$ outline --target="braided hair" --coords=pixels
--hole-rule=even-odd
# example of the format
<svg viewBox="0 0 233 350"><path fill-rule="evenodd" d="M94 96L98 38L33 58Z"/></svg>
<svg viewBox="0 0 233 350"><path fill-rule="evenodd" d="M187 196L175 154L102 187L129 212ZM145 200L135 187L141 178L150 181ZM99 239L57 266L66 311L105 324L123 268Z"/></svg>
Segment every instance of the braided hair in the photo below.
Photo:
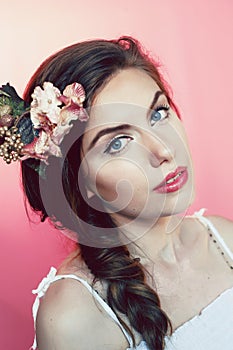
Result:
<svg viewBox="0 0 233 350"><path fill-rule="evenodd" d="M42 63L29 82L24 94L24 101L31 103L31 94L36 86L40 86L46 81L50 81L63 92L66 85L76 82L82 84L86 93L85 108L90 107L94 98L116 72L120 70L130 68L136 68L145 72L152 77L167 97L170 104L177 111L175 106L170 97L168 88L160 74L159 67L142 49L139 43L131 37L122 37L117 40L91 40L72 45L58 52ZM135 341L131 327L141 334L142 338L146 341L148 348L160 350L164 349L164 339L171 325L167 316L161 308L158 294L146 282L145 272L140 262L132 258L126 246L120 245L113 247L96 247L80 243L81 254L83 259L95 278L107 282L107 302L118 316L120 321ZM46 169L46 179L40 179L38 173L34 170L39 163L38 159L27 159L21 162L23 189L32 209L41 215L41 222L49 217L56 222L61 223L62 227L76 232L78 237L81 231L86 235L88 234L79 221L73 224L68 212L64 213L59 206L60 198L60 192L56 190L56 181L50 181L55 178L54 169L60 170L61 163L59 159L51 157L50 165ZM72 128L72 134L78 131L80 135L66 153L62 168L62 180L63 190L72 211L83 221L87 223L98 231L98 227L117 229L109 214L95 209L89 205L80 186L85 185L85 178L80 183L78 174L81 161L82 136L85 126L77 120L78 128ZM45 206L40 191L40 181L47 182L54 185L46 188L49 197L53 198L49 211ZM125 315L129 321L130 329L123 320L121 314ZM65 138L60 148L67 149Z"/></svg>

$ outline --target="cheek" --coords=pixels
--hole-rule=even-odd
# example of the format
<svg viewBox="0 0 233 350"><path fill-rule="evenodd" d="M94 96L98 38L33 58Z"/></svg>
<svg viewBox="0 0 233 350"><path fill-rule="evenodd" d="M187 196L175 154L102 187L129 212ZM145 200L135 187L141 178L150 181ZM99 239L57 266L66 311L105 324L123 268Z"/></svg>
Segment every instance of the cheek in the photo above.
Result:
<svg viewBox="0 0 233 350"><path fill-rule="evenodd" d="M126 205L132 201L137 195L142 196L142 193L148 193L148 183L147 178L140 168L134 164L128 161L122 160L114 160L101 167L96 175L96 190L98 191L98 195L102 197L105 201L112 202L114 201L116 206L122 206Z"/></svg>

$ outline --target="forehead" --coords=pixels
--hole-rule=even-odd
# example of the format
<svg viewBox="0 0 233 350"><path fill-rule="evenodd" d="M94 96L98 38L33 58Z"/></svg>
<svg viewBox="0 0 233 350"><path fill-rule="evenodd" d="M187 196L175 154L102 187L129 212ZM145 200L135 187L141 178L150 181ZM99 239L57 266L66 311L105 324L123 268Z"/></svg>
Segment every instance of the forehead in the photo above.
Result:
<svg viewBox="0 0 233 350"><path fill-rule="evenodd" d="M98 95L93 105L97 105L105 103L123 103L125 102L138 104L142 103L144 105L145 102L149 100L150 102L152 96L148 96L148 93L153 95L155 88L158 89L158 86L154 80L145 72L141 70L133 68L129 68L131 69L126 69L119 72L111 79Z"/></svg>
<svg viewBox="0 0 233 350"><path fill-rule="evenodd" d="M122 123L127 122L127 113L131 113L132 111L137 109L142 111L148 109L153 99L155 93L159 88L155 81L145 72L139 69L129 68L131 69L126 69L119 72L109 81L96 97L92 106L87 129L95 127L103 123L108 122Z"/></svg>

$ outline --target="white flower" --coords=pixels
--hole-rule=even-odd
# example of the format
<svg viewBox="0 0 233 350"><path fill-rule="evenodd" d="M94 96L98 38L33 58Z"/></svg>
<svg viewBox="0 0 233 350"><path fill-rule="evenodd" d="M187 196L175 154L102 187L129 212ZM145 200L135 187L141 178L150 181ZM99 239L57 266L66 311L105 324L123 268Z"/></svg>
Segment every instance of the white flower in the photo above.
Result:
<svg viewBox="0 0 233 350"><path fill-rule="evenodd" d="M52 135L52 140L53 140L55 144L60 145L60 144L63 140L64 136L68 134L70 131L73 125L68 123L64 124L60 124L56 126L53 130Z"/></svg>
<svg viewBox="0 0 233 350"><path fill-rule="evenodd" d="M52 83L46 81L43 85L43 91L38 85L35 89L32 95L33 100L31 104L31 119L33 124L36 129L40 128L42 124L49 121L52 123L57 124L59 119L60 112L60 108L58 106L62 104L59 98L61 94L58 88L54 87Z"/></svg>
<svg viewBox="0 0 233 350"><path fill-rule="evenodd" d="M46 160L49 155L53 155L57 157L61 157L62 156L61 152L60 147L53 142L50 135L45 132L42 130L36 143L34 148L35 154L39 155L43 155L45 158Z"/></svg>

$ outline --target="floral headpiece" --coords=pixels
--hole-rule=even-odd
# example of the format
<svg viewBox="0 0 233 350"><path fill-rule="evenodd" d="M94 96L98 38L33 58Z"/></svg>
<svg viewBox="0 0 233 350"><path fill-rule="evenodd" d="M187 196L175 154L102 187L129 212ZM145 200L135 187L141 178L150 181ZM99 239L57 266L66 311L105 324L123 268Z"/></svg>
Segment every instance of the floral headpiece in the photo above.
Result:
<svg viewBox="0 0 233 350"><path fill-rule="evenodd" d="M14 88L7 83L0 88L0 155L4 160L8 164L18 159L35 158L40 160L48 165L48 157L51 155L58 157L62 157L60 145L65 135L68 134L73 125L69 122L73 120L88 121L88 116L83 106L85 99L85 92L81 84L76 83L66 86L62 94L51 82L44 82L42 90L38 85L33 92L31 105L27 105L24 100L19 97Z"/></svg>

